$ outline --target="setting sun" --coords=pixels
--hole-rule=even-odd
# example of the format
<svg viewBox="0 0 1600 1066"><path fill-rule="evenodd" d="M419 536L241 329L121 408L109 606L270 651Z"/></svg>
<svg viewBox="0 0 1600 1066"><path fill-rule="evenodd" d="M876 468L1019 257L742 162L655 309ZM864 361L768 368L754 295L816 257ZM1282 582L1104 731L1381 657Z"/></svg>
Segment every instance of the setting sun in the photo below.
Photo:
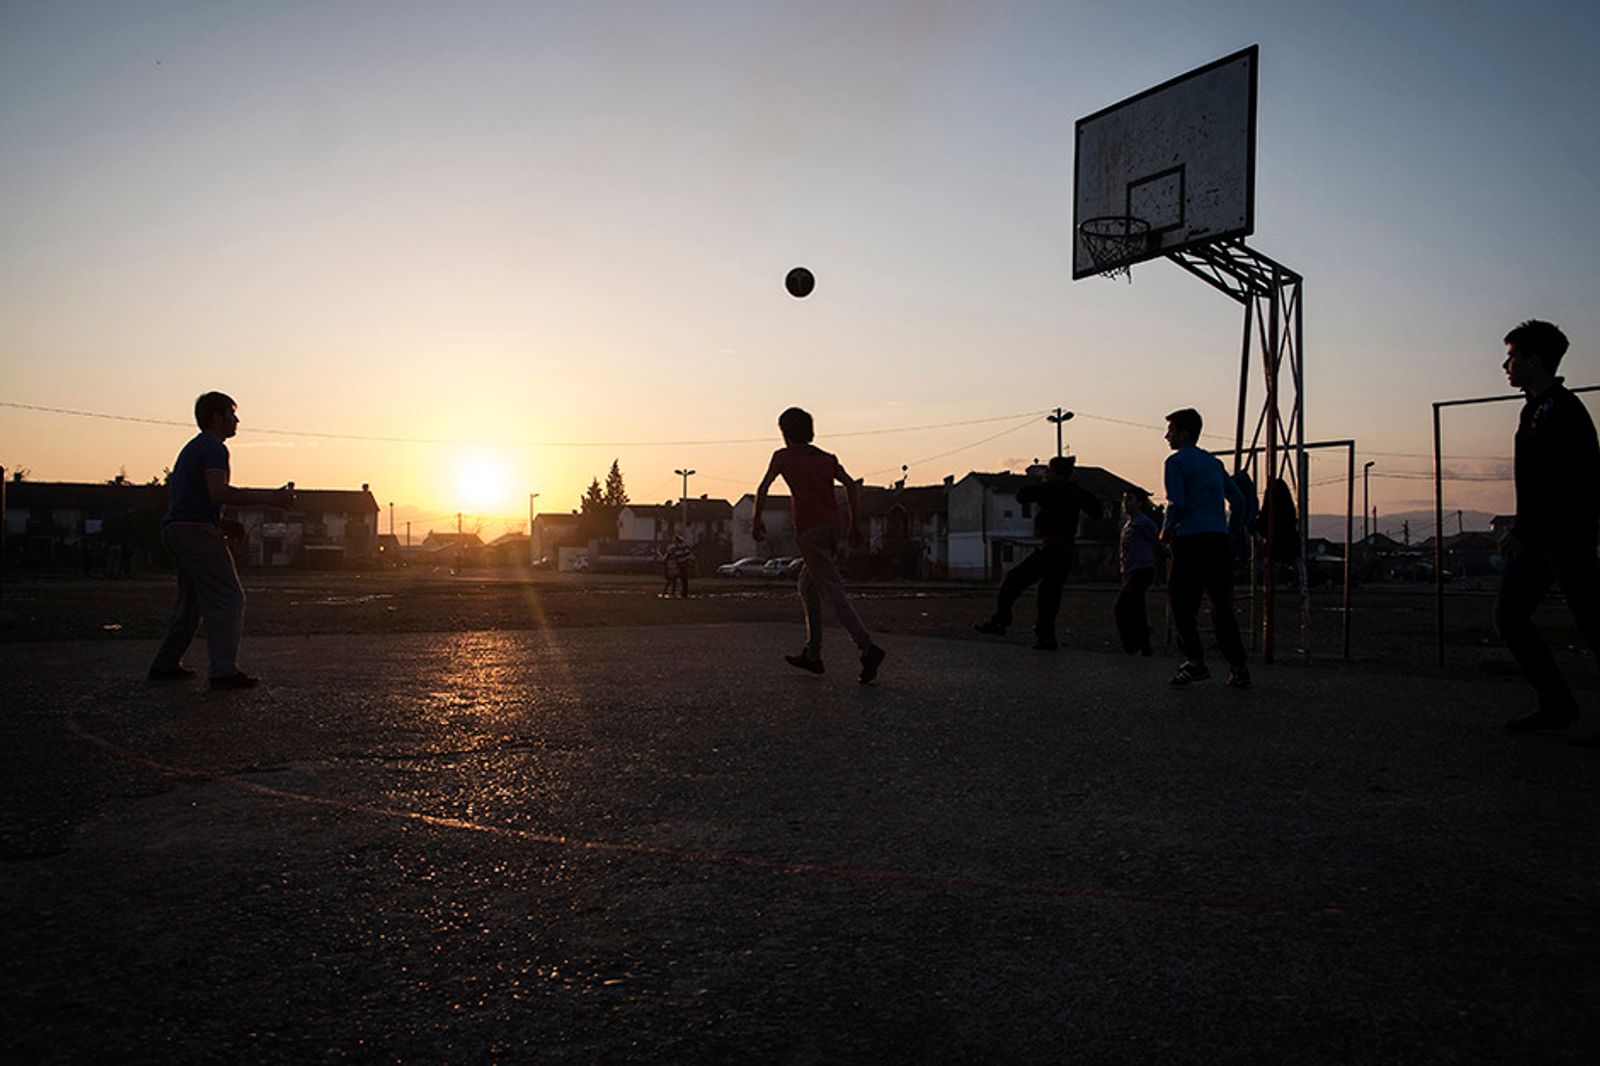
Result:
<svg viewBox="0 0 1600 1066"><path fill-rule="evenodd" d="M469 461L458 473L457 489L463 505L475 511L493 511L506 507L509 503L508 476L502 463L486 457L480 457Z"/></svg>

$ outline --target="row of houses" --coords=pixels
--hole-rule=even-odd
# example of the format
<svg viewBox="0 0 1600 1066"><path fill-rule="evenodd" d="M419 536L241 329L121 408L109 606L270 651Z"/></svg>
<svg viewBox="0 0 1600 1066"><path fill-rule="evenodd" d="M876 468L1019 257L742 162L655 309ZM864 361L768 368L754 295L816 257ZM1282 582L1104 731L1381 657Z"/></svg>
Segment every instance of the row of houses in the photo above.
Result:
<svg viewBox="0 0 1600 1066"><path fill-rule="evenodd" d="M860 488L860 519L867 544L849 560L854 573L887 577L983 580L995 579L1036 545L1032 508L1014 499L1029 474L972 472L936 485ZM618 511L615 540L585 538L586 520L577 513L537 514L532 522L531 553L535 560L549 559L564 569L624 569L653 567L659 547L680 534L695 548L703 567L740 558L791 556L798 553L787 496L770 495L763 515L768 537L758 544L752 537L753 493L732 502L704 497L655 505L628 504ZM1122 517L1120 499L1123 491L1140 487L1102 468L1078 466L1076 482L1101 501L1104 514L1100 521L1084 521L1079 534L1080 569L1088 576L1114 575L1117 531Z"/></svg>
<svg viewBox="0 0 1600 1066"><path fill-rule="evenodd" d="M168 563L160 543L160 521L168 505L169 489L160 484L42 482L14 480L2 484L0 503L3 507L6 554L21 565L81 567L87 573L127 574ZM357 490L296 489L295 507L291 510L253 506L228 507L228 516L243 528L244 540L239 556L247 565L339 568L381 565L383 547L377 531L378 506L368 484Z"/></svg>
<svg viewBox="0 0 1600 1066"><path fill-rule="evenodd" d="M296 489L296 506L291 512L259 506L230 507L229 515L243 527L242 562L257 567L357 568L395 565L401 555L427 558L439 565L523 566L540 563L563 569L653 570L661 548L679 533L694 547L704 572L731 559L797 555L787 496L771 495L764 515L769 537L758 545L751 536L754 496L627 505L616 515L614 536L594 538L590 522L578 513L536 514L530 533L509 533L486 545L475 534L431 532L417 549L404 548L393 536L378 534L378 503L367 484L356 490ZM857 575L929 579L994 580L1035 546L1031 509L1014 498L1026 474L974 472L928 486L863 487L860 491L861 518L868 543L849 560ZM9 559L29 565L82 566L85 572L123 573L166 564L159 543L159 520L167 505L167 487L119 482L83 484L12 480L4 485L4 528ZM1076 481L1101 501L1105 516L1080 526L1079 571L1088 578L1114 576L1116 535L1121 519L1120 496L1135 485L1103 468L1079 466ZM1432 575L1433 540L1407 546L1376 533L1355 547L1353 562L1361 576L1371 579L1418 579ZM1499 571L1497 542L1509 518L1498 516L1491 532L1465 532L1444 538L1445 567L1455 577L1491 576ZM1317 541L1312 547L1312 560L1342 561L1343 545Z"/></svg>

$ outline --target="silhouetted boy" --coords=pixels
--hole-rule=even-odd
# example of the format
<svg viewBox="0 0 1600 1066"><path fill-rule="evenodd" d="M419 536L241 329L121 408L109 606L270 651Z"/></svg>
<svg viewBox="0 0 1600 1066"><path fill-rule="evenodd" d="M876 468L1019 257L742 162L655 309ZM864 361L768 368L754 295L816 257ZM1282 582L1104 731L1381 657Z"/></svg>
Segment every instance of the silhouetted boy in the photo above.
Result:
<svg viewBox="0 0 1600 1066"><path fill-rule="evenodd" d="M1168 415L1165 438L1174 453L1165 461L1164 480L1168 501L1162 539L1170 545L1172 554L1168 578L1168 595L1178 642L1186 659L1168 683L1180 687L1210 676L1196 622L1202 594L1208 601L1219 648L1231 667L1227 686L1243 689L1251 684L1245 650L1232 607L1232 556L1227 508L1240 515L1246 504L1234 479L1228 476L1220 460L1196 447L1204 423L1195 409L1181 409Z"/></svg>
<svg viewBox="0 0 1600 1066"><path fill-rule="evenodd" d="M231 487L229 453L224 441L236 434L239 422L234 401L222 392L207 392L196 399L193 415L201 431L181 449L170 476L170 505L162 520L161 541L177 565L178 597L165 636L147 676L153 681L176 680L194 676L181 662L203 617L210 664L209 681L212 689L253 688L257 680L239 670L236 659L241 636L244 592L221 529L221 509L224 504L257 504L285 508L292 506L294 493L286 487L269 493Z"/></svg>
<svg viewBox="0 0 1600 1066"><path fill-rule="evenodd" d="M680 590L681 598L689 598L689 575L694 562L694 550L685 542L681 534L676 534L662 557L664 566L666 581L663 597L668 598L672 596L675 584Z"/></svg>
<svg viewBox="0 0 1600 1066"><path fill-rule="evenodd" d="M1044 481L1024 485L1015 496L1021 504L1036 506L1035 530L1042 544L1007 573L1000 587L995 613L986 621L973 625L977 632L1003 636L1011 623L1014 604L1028 586L1038 582L1034 649L1057 650L1056 623L1064 586L1074 559L1075 542L1080 516L1084 513L1097 520L1103 513L1098 499L1070 481L1075 468L1075 458L1058 456L1050 460Z"/></svg>
<svg viewBox="0 0 1600 1066"><path fill-rule="evenodd" d="M1527 395L1515 436L1514 457L1516 512L1513 526L1499 548L1507 560L1495 609L1496 626L1538 696L1537 708L1506 723L1514 731L1563 730L1577 721L1580 715L1576 699L1531 618L1552 583L1558 584L1589 648L1600 663L1600 563L1597 559L1597 539L1600 535L1600 445L1588 410L1555 373L1568 347L1568 339L1553 323L1529 319L1505 335L1506 357L1503 366L1510 384ZM1600 729L1571 738L1589 747L1600 745Z"/></svg>
<svg viewBox="0 0 1600 1066"><path fill-rule="evenodd" d="M1146 499L1143 493L1130 490L1122 495L1125 518L1121 528L1119 551L1121 586L1114 610L1117 631L1125 652L1149 657L1153 654L1146 608L1146 593L1153 583L1155 558L1160 532L1150 517L1143 512Z"/></svg>
<svg viewBox="0 0 1600 1066"><path fill-rule="evenodd" d="M761 516L772 481L781 475L790 489L795 533L803 563L797 584L805 615L808 642L800 655L784 656L791 665L818 674L823 673L821 601L825 596L860 651L860 683L872 683L887 653L876 645L847 597L834 557L842 534L847 533L851 544L861 544L862 536L857 523L859 490L835 456L815 446L813 416L798 407L787 408L777 420L786 446L773 452L769 467L756 492L751 533L759 543L767 533ZM848 515L842 523L833 487L836 481L845 487Z"/></svg>

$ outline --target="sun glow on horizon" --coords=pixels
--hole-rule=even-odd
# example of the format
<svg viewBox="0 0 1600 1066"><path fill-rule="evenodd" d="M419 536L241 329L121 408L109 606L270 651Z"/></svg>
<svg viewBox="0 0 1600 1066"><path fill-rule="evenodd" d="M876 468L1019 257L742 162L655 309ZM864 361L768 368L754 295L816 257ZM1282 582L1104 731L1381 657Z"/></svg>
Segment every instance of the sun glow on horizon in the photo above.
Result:
<svg viewBox="0 0 1600 1066"><path fill-rule="evenodd" d="M456 482L457 493L463 505L469 510L486 513L510 510L509 478L504 463L490 456L477 456L467 461L458 471Z"/></svg>

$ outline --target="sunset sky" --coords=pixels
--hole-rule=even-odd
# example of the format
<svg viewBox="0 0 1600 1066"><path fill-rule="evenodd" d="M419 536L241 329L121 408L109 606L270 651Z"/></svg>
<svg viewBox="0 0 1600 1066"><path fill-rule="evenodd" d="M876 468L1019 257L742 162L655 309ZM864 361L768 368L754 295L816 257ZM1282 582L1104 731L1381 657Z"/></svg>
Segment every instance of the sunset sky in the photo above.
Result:
<svg viewBox="0 0 1600 1066"><path fill-rule="evenodd" d="M421 533L465 510L493 534L537 508L567 511L616 458L637 502L677 498L676 466L696 468L689 492L735 499L760 479L781 408L798 403L816 414L820 441L870 484L1012 467L1054 450L1047 408L1075 409L1066 439L1083 461L1157 487L1165 412L1194 405L1208 417L1207 446L1231 444L1240 324L1236 305L1168 262L1138 266L1133 283L1070 279L1074 120L1249 43L1262 48L1255 247L1305 276L1308 437L1356 437L1382 513L1431 508L1429 401L1504 392L1502 334L1530 315L1558 321L1575 342L1562 371L1573 386L1600 383L1599 7L1588 3L849 3L33 3L0 3L0 463L42 480L150 479L173 461L196 393L215 387L239 400L234 482L372 490ZM1450 412L1448 508L1507 511L1514 403ZM1343 457L1313 459L1313 511L1341 511ZM816 271L816 293L793 300L781 280L796 263ZM17 404L175 423L80 417Z"/></svg>

